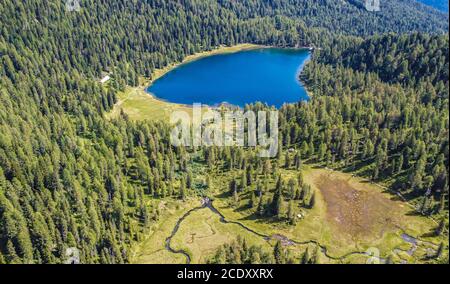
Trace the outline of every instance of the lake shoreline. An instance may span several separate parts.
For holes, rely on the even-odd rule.
[[[158,68],[154,70],[151,74],[151,78],[144,78],[144,82],[140,87],[143,91],[153,99],[163,103],[173,104],[178,105],[182,107],[192,107],[192,105],[183,104],[175,103],[159,98],[152,93],[147,90],[159,79],[168,73],[180,66],[200,59],[209,56],[227,54],[234,53],[247,50],[251,50],[261,48],[270,48],[270,46],[261,45],[248,43],[244,43],[231,46],[222,45],[211,50],[207,51],[200,52],[190,55],[186,56],[181,62],[172,63],[162,68]]]
[[[200,59],[206,57],[217,55],[234,53],[247,50],[251,50],[261,48],[270,48],[270,46],[261,45],[245,43],[246,44],[240,44],[232,46],[220,46],[211,50],[207,51],[200,52],[190,55],[186,57],[180,62],[170,64],[165,67],[154,70],[151,75],[151,79],[148,80],[148,86],[145,86],[147,90],[154,82],[162,77],[166,74],[180,66]]]
[[[164,103],[173,104],[185,107],[193,107],[190,104],[176,103],[158,97],[149,90],[155,82],[164,76],[168,73],[181,66],[201,59],[207,57],[218,55],[230,54],[245,51],[257,49],[276,48],[290,50],[302,50],[302,49],[311,51],[311,48],[306,46],[298,47],[281,47],[247,43],[246,43],[229,46],[222,45],[209,51],[205,51],[186,56],[182,61],[170,64],[162,68],[155,69],[151,74],[151,78],[144,78],[143,82],[140,87],[145,93],[153,99]],[[309,58],[299,67],[299,71],[296,75],[298,81],[301,85],[303,83],[301,80],[300,75],[304,68],[311,58]],[[221,107],[225,103],[221,103],[216,106],[207,106],[211,108]],[[308,93],[308,100],[311,98]]]

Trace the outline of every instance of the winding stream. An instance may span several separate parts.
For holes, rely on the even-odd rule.
[[[178,231],[181,224],[190,214],[201,209],[205,208],[205,204],[204,206],[197,207],[190,210],[183,215],[177,222],[171,234],[168,238],[166,238],[165,244],[165,248],[172,253],[185,255],[186,259],[186,263],[190,265],[191,259],[191,258],[189,254],[185,251],[181,249],[179,250],[173,249],[170,244],[172,239]]]
[[[190,214],[196,211],[204,209],[210,209],[214,213],[219,216],[222,223],[229,224],[234,224],[239,226],[245,230],[258,236],[268,241],[273,239],[278,240],[288,245],[304,245],[313,244],[319,247],[324,255],[330,259],[340,261],[352,255],[358,255],[371,256],[366,252],[358,251],[354,251],[346,254],[342,256],[333,256],[328,253],[327,247],[314,240],[306,241],[303,242],[295,240],[290,239],[285,236],[280,234],[268,235],[263,234],[254,230],[239,222],[226,220],[225,216],[219,211],[214,207],[213,202],[208,198],[202,199],[202,206],[196,207],[190,210],[183,215],[177,222],[170,236],[166,240],[165,244],[165,248],[172,253],[185,255],[186,259],[186,264],[191,264],[191,257],[188,252],[182,249],[176,249],[172,248],[171,243],[172,239],[178,231],[181,224]],[[380,262],[383,262],[385,260],[380,258]]]
[[[225,216],[213,205],[213,201],[208,198],[204,198],[202,201],[202,205],[194,208],[185,213],[177,222],[170,236],[165,240],[165,248],[172,253],[185,255],[187,265],[191,263],[191,257],[188,252],[182,249],[176,249],[172,248],[171,243],[172,239],[178,231],[181,224],[189,215],[198,210],[208,209],[220,217],[220,222],[227,224],[234,224],[239,226],[243,229],[262,238],[267,241],[272,240],[276,240],[280,241],[285,245],[304,245],[313,244],[319,247],[324,255],[330,259],[338,261],[342,261],[346,258],[353,255],[361,255],[377,259],[379,260],[379,263],[386,263],[386,259],[376,256],[371,255],[369,251],[353,251],[341,256],[334,256],[329,254],[327,247],[315,240],[303,241],[294,240],[280,234],[267,235],[256,231],[239,222],[226,220]],[[423,241],[409,235],[401,228],[400,228],[403,232],[402,236],[401,236],[404,241],[413,244],[412,248],[407,252],[411,257],[417,249],[418,242],[423,242],[437,246],[434,244]]]

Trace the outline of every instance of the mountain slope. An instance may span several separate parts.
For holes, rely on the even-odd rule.
[[[346,66],[362,72],[375,72],[384,81],[392,83],[398,82],[415,84],[425,79],[429,80],[434,84],[441,82],[445,85],[448,84],[449,57],[448,56],[448,37],[444,36],[431,36],[415,33],[410,35],[404,35],[400,36],[393,34],[384,35],[371,38],[358,45],[349,48],[343,52],[338,62]]]
[[[418,31],[429,32],[443,32],[448,31],[448,16],[429,7],[419,4],[412,0],[397,0],[381,1],[381,10],[378,12],[370,12],[366,10],[364,0],[273,0],[245,0],[241,1],[227,0],[219,0],[221,4],[236,11],[240,17],[250,18],[258,16],[271,15],[269,16],[282,15],[302,20],[309,27],[320,27],[325,28],[335,33],[339,33],[353,35],[372,35],[377,33]]]
[[[32,0],[0,1],[1,28],[0,33],[0,263],[59,263],[66,258],[66,248],[78,247],[82,263],[123,263],[129,261],[131,245],[142,238],[146,228],[159,218],[159,208],[152,203],[164,198],[183,199],[190,194],[189,153],[172,149],[169,142],[169,129],[167,125],[153,122],[132,122],[126,116],[110,121],[103,116],[116,102],[116,95],[127,85],[138,85],[140,76],[150,76],[153,70],[181,60],[187,55],[223,44],[230,45],[245,42],[282,46],[316,44],[332,48],[334,35],[366,35],[385,31],[402,32],[420,31],[434,33],[449,29],[444,16],[430,9],[404,6],[409,1],[391,1],[390,8],[380,14],[371,14],[349,1],[312,0],[234,1],[191,0],[105,1],[91,0],[81,1],[81,11],[67,11],[64,1]],[[108,86],[98,82],[103,72],[114,72]]]

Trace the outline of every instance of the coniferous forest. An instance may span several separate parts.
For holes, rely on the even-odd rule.
[[[304,167],[324,167],[362,177],[372,183],[385,184],[393,198],[398,192],[415,210],[416,217],[434,220],[436,225],[431,234],[436,245],[436,254],[420,261],[432,263],[448,263],[449,135],[449,56],[448,15],[411,0],[382,1],[382,11],[373,14],[364,8],[364,1],[304,0],[112,0],[106,1],[80,0],[80,11],[67,11],[65,1],[32,0],[22,1],[4,0],[0,5],[0,264],[43,263],[60,263],[65,261],[67,248],[79,248],[81,263],[134,263],[135,246],[145,240],[153,226],[165,218],[163,204],[174,201],[182,207],[194,198],[213,197],[207,191],[212,189],[235,209],[242,210],[261,222],[267,221],[290,228],[303,225],[296,216],[311,214],[322,203],[311,183],[301,172]],[[139,86],[144,78],[150,79],[156,70],[183,60],[186,56],[224,46],[231,46],[243,43],[280,47],[314,47],[311,58],[298,78],[312,95],[310,101],[283,105],[279,110],[280,144],[277,157],[270,159],[259,158],[254,149],[233,147],[175,148],[170,143],[171,124],[163,121],[133,120],[124,112],[112,120],[106,117],[119,101],[119,94],[128,88]],[[285,238],[276,240],[269,250],[245,237],[236,236],[216,248],[205,263],[320,263],[319,248],[311,246],[298,252],[289,250]],[[247,110],[272,109],[264,103],[246,105]],[[98,82],[105,74],[112,74],[108,85]],[[388,257],[386,262],[397,262]]]

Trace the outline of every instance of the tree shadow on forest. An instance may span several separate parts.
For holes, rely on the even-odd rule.
[[[400,196],[396,195],[392,195],[390,198],[390,200],[395,202],[400,201],[404,202],[404,201]],[[391,193],[388,191],[383,191],[383,193]]]
[[[239,220],[242,221],[254,221],[258,223],[262,223],[271,224],[278,223],[282,220],[277,219],[279,218],[267,217],[261,216],[256,213],[253,213],[245,217],[240,218]]]
[[[243,204],[245,205],[240,206],[232,211],[236,212],[243,212],[249,210],[251,207],[247,204]]]
[[[217,194],[217,198],[226,198],[231,197],[231,193],[227,191],[225,191],[223,192],[218,195]]]
[[[411,210],[404,215],[409,216],[420,216],[424,217],[426,216],[421,213],[415,210]]]
[[[436,229],[430,229],[429,232],[425,233],[421,235],[421,238],[428,238],[435,237],[437,236]]]

